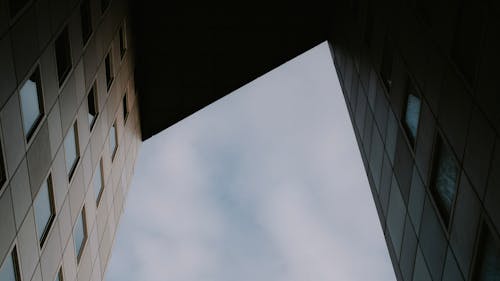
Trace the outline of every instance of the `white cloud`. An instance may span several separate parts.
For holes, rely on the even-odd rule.
[[[109,280],[174,280],[178,281],[217,280],[274,280],[391,280],[394,276],[357,146],[326,44],[323,44],[240,89],[156,136],[144,144],[139,159],[107,276]]]

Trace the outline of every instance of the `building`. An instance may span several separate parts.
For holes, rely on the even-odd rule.
[[[133,77],[134,61],[128,2],[119,0],[107,1],[86,0],[82,1],[59,0],[55,1],[1,0],[0,5],[0,111],[2,157],[0,199],[0,280],[32,281],[39,280],[102,280],[108,260],[141,140],[137,98]]]
[[[500,8],[494,1],[384,1],[377,3],[364,0],[350,7],[351,12],[345,19],[343,38],[333,42],[333,56],[374,198],[395,272],[398,280],[500,280],[500,180],[500,134],[499,88],[495,80],[498,73],[500,38]]]
[[[197,5],[181,1],[81,0],[0,0],[0,281],[102,280],[141,141],[325,40],[331,42],[332,52],[393,264],[398,280],[500,280],[500,137],[500,96],[495,82],[500,62],[500,6],[494,1],[409,0],[399,1],[334,1],[328,4],[311,1],[298,4],[289,2],[256,3],[241,8],[241,3],[219,5],[213,2]]]

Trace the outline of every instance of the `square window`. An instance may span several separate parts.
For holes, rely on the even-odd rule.
[[[55,211],[53,193],[52,184],[50,175],[43,183],[34,201],[33,207],[34,205],[35,220],[38,237],[41,246],[44,242],[49,232],[55,216]]]
[[[10,8],[10,12],[11,18],[14,18],[26,5],[29,1],[30,0],[10,0],[9,3]]]
[[[114,79],[113,72],[111,57],[111,53],[112,52],[108,53],[105,59],[105,65],[106,79],[107,89],[109,90]]]
[[[104,13],[109,6],[110,2],[110,0],[101,0],[101,11],[104,15]]]
[[[98,205],[103,191],[104,184],[103,173],[102,174],[103,168],[103,164],[102,159],[101,159],[98,166],[95,171],[93,181],[94,190],[96,202],[96,205]]]
[[[383,55],[382,60],[380,73],[381,75],[382,81],[388,93],[389,92],[390,92],[392,85],[392,75],[393,55],[394,55],[390,41],[386,38],[383,51]]]
[[[109,136],[109,140],[111,155],[111,159],[113,160],[115,156],[117,149],[117,138],[116,121],[111,128],[110,131]]]
[[[421,107],[421,99],[417,92],[414,84],[408,79],[407,90],[407,98],[405,110],[404,115],[404,127],[407,135],[412,145],[414,145],[416,138],[419,122],[420,113]]]
[[[126,92],[125,95],[123,97],[122,102],[123,112],[123,116],[124,122],[126,121],[129,113],[128,109],[127,94]]]
[[[28,140],[30,139],[41,120],[44,113],[43,107],[42,90],[39,69],[37,68],[34,72],[24,84],[20,90],[20,98],[23,126],[25,135]]]
[[[61,86],[70,72],[72,65],[70,48],[70,44],[68,32],[68,28],[66,26],[58,37],[55,42],[56,60],[59,85]]]
[[[68,170],[68,177],[71,178],[73,174],[79,159],[79,147],[77,139],[78,136],[77,125],[76,121],[73,126],[69,130],[64,140],[66,166]]]
[[[92,23],[91,16],[90,1],[88,0],[84,0],[80,7],[81,25],[82,37],[83,45],[86,45],[92,33]]]
[[[17,251],[15,247],[14,248],[10,254],[5,259],[0,269],[0,280],[3,281],[21,281],[20,277],[18,264]]]
[[[126,43],[126,39],[124,30],[123,25],[121,28],[120,26],[119,35],[120,51],[120,55],[122,59],[126,51],[127,47]]]
[[[475,276],[474,280],[481,281],[492,281],[500,279],[500,244],[498,240],[494,237],[489,228],[485,223],[482,228],[481,235],[480,244],[478,248],[478,252],[476,258],[476,263],[474,271]]]
[[[85,207],[83,207],[83,208],[77,219],[73,232],[73,237],[75,249],[75,251],[77,254],[77,262],[79,262],[87,239],[87,229],[86,222]]]
[[[90,130],[92,130],[96,120],[98,113],[98,108],[95,83],[91,88],[89,92],[87,97],[88,107],[88,114],[89,126]]]
[[[448,224],[454,200],[456,195],[457,185],[457,181],[459,170],[458,164],[449,146],[445,144],[441,136],[438,136],[434,156],[433,174],[431,184],[431,191],[434,200],[445,223]]]

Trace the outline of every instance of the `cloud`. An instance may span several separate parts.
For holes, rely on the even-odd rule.
[[[110,281],[144,280],[148,281],[163,280],[189,281],[264,280],[392,280],[394,275],[345,105],[326,44],[322,44],[189,117],[144,143],[137,165],[107,276]]]

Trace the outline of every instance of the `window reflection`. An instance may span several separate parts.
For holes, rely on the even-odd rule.
[[[436,151],[437,159],[435,160],[435,164],[432,190],[434,198],[437,204],[442,217],[447,223],[448,221],[452,206],[456,193],[456,189],[458,173],[458,165],[449,147],[444,142],[441,137],[438,137]]]
[[[7,256],[4,261],[0,269],[0,280],[3,281],[18,281],[20,280],[18,275],[17,260],[16,248],[14,248],[10,255]]]
[[[52,191],[51,187],[50,176],[42,185],[36,198],[34,202],[35,221],[38,237],[41,245],[44,241],[52,223],[54,216],[54,209],[52,197]]]
[[[404,118],[405,124],[405,129],[410,140],[414,145],[416,137],[419,123],[419,119],[421,107],[421,100],[416,91],[413,84],[409,81],[408,89],[408,93],[405,114]]]
[[[85,214],[85,209],[83,208],[78,218],[77,219],[73,233],[75,252],[77,253],[78,261],[79,261],[81,254],[82,251],[86,241],[87,233],[86,235]]]
[[[488,227],[485,224],[483,227],[481,243],[477,259],[476,278],[475,280],[482,281],[487,281],[500,280],[500,244],[496,241]]]
[[[21,108],[23,120],[23,126],[25,135],[29,139],[39,122],[42,116],[43,110],[41,103],[41,91],[39,75],[38,68],[33,75],[27,80],[20,90],[20,98]]]
[[[71,177],[79,158],[79,153],[78,146],[76,138],[77,134],[77,127],[76,122],[75,122],[68,132],[68,133],[64,141],[65,154],[66,162],[66,166],[68,170],[68,176]]]

